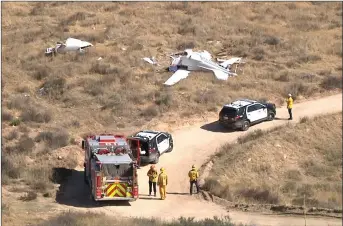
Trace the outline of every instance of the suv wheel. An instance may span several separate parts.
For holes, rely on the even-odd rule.
[[[171,143],[169,148],[167,152],[168,153],[172,151],[173,149],[173,143]]]
[[[249,121],[244,121],[242,127],[242,131],[244,131],[248,130],[250,125]]]
[[[159,151],[156,155],[156,157],[154,161],[151,163],[156,164],[160,161],[159,160],[160,154]]]
[[[274,120],[275,116],[276,115],[272,112],[269,112],[267,118],[268,121],[270,121]]]

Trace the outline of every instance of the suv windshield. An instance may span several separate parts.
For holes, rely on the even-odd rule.
[[[222,107],[224,108],[220,111],[220,115],[225,115],[229,117],[235,117],[237,114],[237,109],[229,107]]]
[[[133,175],[133,165],[131,164],[123,164],[119,165],[111,164],[103,164],[102,166],[102,170],[104,177],[108,178],[121,177],[128,177]]]

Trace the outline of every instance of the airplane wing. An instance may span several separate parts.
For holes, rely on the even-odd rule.
[[[71,48],[75,47],[73,48],[85,48],[93,46],[91,43],[77,39],[73,38],[68,38],[66,41],[66,46]]]
[[[212,70],[217,79],[222,80],[227,80],[229,76],[228,74],[224,72],[219,70],[214,69]]]
[[[220,65],[225,68],[226,68],[230,65],[234,64],[235,63],[239,63],[241,60],[241,58],[235,57],[236,58],[232,58],[221,63]]]
[[[184,69],[180,69],[176,71],[164,84],[170,86],[171,86],[175,84],[181,80],[187,78],[190,72],[191,71],[183,70]]]

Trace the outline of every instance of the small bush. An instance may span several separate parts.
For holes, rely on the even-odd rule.
[[[51,115],[51,111],[45,109],[45,108],[35,105],[34,106],[30,105],[21,113],[21,117],[24,122],[30,122],[30,121],[34,122],[43,123],[47,123],[51,120],[52,116]]]
[[[323,59],[319,56],[315,55],[301,54],[302,55],[298,57],[298,62],[301,63],[315,62],[320,60]]]
[[[284,90],[283,96],[285,96],[289,93],[291,93],[294,100],[300,95],[306,95],[311,94],[311,87],[310,87],[306,85],[302,82],[298,81],[300,82],[295,82],[288,84],[285,88],[285,92]]]
[[[51,183],[52,177],[52,170],[49,166],[45,166],[41,165],[40,166],[33,168],[29,168],[25,173],[25,181],[30,187],[32,189],[36,192],[39,192],[44,193],[53,188],[52,181]]]
[[[302,166],[305,170],[307,175],[320,178],[321,177],[329,176],[332,172],[332,169],[330,169],[319,163],[311,159],[309,160],[307,160],[302,163]]]
[[[320,83],[321,88],[325,89],[326,90],[338,89],[342,89],[342,76],[337,76],[331,75],[322,80],[321,85]]]
[[[103,103],[102,110],[116,108],[120,108],[126,100],[124,96],[123,96],[118,93],[114,93],[114,94],[110,96],[110,97],[106,99],[102,99],[101,101],[102,105]]]
[[[297,187],[297,182],[293,181],[289,181],[287,182],[282,186],[281,191],[287,193],[289,192],[290,193],[295,191]]]
[[[188,42],[183,42],[177,46],[177,49],[180,50],[191,49],[195,48],[195,42],[191,41],[186,41]]]
[[[92,84],[89,84],[85,89],[86,93],[87,93],[95,97],[101,95],[105,94],[104,93],[104,87],[101,83],[101,82],[98,81]]]
[[[16,118],[17,119],[12,119],[10,122],[10,126],[16,126],[20,125],[21,121],[20,119]]]
[[[80,122],[76,120],[73,120],[71,123],[72,126],[78,128],[80,127]]]
[[[244,189],[240,191],[239,190],[239,195],[245,198],[251,199],[264,203],[272,204],[276,204],[279,203],[279,199],[276,195],[272,194],[269,190],[263,189]]]
[[[255,140],[261,137],[266,133],[260,129],[259,129],[257,130],[256,130],[247,134],[248,135],[240,136],[237,141],[240,144],[246,143],[250,141]]]
[[[37,197],[37,193],[31,191],[29,192],[25,195],[20,197],[19,200],[26,201],[31,201],[36,199]]]
[[[158,96],[156,100],[155,101],[156,104],[159,105],[170,106],[172,103],[173,99],[171,94],[169,93],[158,93],[157,96]]]
[[[6,138],[6,139],[10,140],[17,139],[19,135],[17,131],[16,130],[12,130],[8,135]]]
[[[57,77],[49,77],[46,82],[45,82],[41,88],[43,88],[45,93],[47,93],[50,98],[55,99],[60,99],[63,95],[67,88],[66,84],[66,80],[65,78]]]
[[[157,107],[156,105],[152,105],[148,107],[140,114],[143,116],[150,118],[158,116],[159,112]]]
[[[110,64],[100,63],[96,62],[98,63],[93,64],[93,65],[90,70],[91,73],[96,73],[104,75],[111,74],[119,74],[120,71],[116,68],[111,67],[111,65]]]
[[[309,118],[306,116],[302,117],[301,116],[300,123],[308,123],[309,122]]]
[[[21,174],[20,169],[16,167],[13,163],[13,159],[6,154],[5,156],[3,153],[1,160],[1,171],[2,175],[8,176],[9,178],[16,179],[20,178]]]
[[[290,170],[286,172],[286,176],[289,180],[290,179],[298,181],[301,179],[301,174],[299,170]]]
[[[269,36],[266,38],[265,39],[264,43],[268,44],[269,45],[278,45],[280,43],[280,39],[277,37],[273,36]]]
[[[252,59],[259,61],[263,60],[264,58],[265,52],[262,48],[258,47],[254,48],[252,51],[253,55]]]
[[[206,91],[197,91],[196,94],[195,101],[200,104],[213,104],[219,101],[220,101],[220,96],[216,90],[210,90]]]
[[[24,133],[28,133],[30,131],[29,128],[24,125],[20,125],[18,128],[20,132]]]
[[[191,18],[188,19],[182,22],[178,30],[178,34],[183,35],[192,34],[190,35],[195,35],[196,33],[196,28]]]
[[[4,110],[3,110],[1,114],[2,114],[2,121],[11,121],[13,118],[12,114]]]
[[[25,86],[18,86],[16,89],[17,92],[22,93],[29,93],[30,91],[29,87]]]
[[[71,25],[75,25],[75,22],[78,21],[82,21],[86,19],[89,15],[88,13],[82,12],[78,12],[74,14],[69,17],[68,18],[61,21],[60,24],[63,28],[63,26]]]
[[[21,137],[17,146],[16,145],[16,149],[20,152],[30,153],[33,149],[35,145],[35,144],[32,138],[29,137],[25,135]]]
[[[22,110],[26,108],[27,107],[28,99],[27,97],[19,96],[14,96],[16,97],[12,97],[7,104],[8,109],[13,109]]]
[[[291,76],[289,72],[285,71],[282,71],[284,72],[281,72],[279,76],[274,80],[284,82],[289,82],[291,80]]]
[[[51,149],[54,149],[66,146],[69,144],[69,135],[67,131],[63,130],[58,130],[54,131],[40,132],[38,135],[35,139],[36,142],[40,142],[42,141],[46,143]]]
[[[233,198],[230,189],[228,185],[224,186],[221,185],[216,178],[206,178],[205,181],[205,183],[202,188],[203,189],[213,194],[214,195],[227,200],[232,201],[233,201]]]
[[[33,72],[33,77],[37,80],[41,80],[48,77],[50,73],[50,70],[52,69],[45,67],[47,66],[40,66],[36,68],[34,74]]]

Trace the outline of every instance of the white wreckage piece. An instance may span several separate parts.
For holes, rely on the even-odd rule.
[[[153,57],[151,58],[146,57],[142,58],[142,59],[150,64],[154,65],[158,65],[158,64],[155,58]]]
[[[210,53],[206,51],[200,52],[193,52],[192,49],[186,49],[183,53],[179,53],[171,55],[172,61],[171,65],[168,70],[175,72],[164,84],[170,86],[174,85],[181,80],[187,78],[191,70],[192,71],[212,71],[218,80],[227,80],[229,76],[233,76],[238,75],[234,72],[231,72],[230,68],[232,64],[243,63],[241,58],[236,57],[228,60],[223,60],[217,59],[217,61],[222,62],[219,64],[213,61]],[[173,56],[177,55],[177,57]]]
[[[73,38],[68,38],[65,43],[59,42],[58,41],[55,47],[53,47],[47,48],[45,52],[46,56],[49,56],[54,55],[57,53],[64,53],[68,51],[75,51],[84,52],[84,50],[88,48],[93,46],[94,45],[88,42]]]

